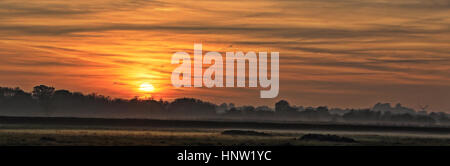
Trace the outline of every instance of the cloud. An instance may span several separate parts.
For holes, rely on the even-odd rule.
[[[74,18],[79,17],[85,17],[94,14],[106,12],[117,11],[122,11],[135,10],[144,6],[148,6],[149,5],[157,7],[165,6],[166,3],[162,1],[152,0],[126,0],[104,1],[97,1],[94,3],[84,0],[69,3],[54,1],[48,1],[44,0],[36,1],[28,1],[22,2],[19,0],[2,0],[0,3],[0,14],[6,14],[9,16],[3,18],[18,17],[45,17],[56,18],[69,17],[69,16]]]
[[[170,78],[166,76],[171,74],[170,56],[176,51],[185,51],[192,55],[193,43],[199,42],[204,44],[204,51],[219,51],[220,53],[242,49],[247,50],[274,50],[280,52],[281,91],[279,97],[312,102],[325,98],[322,102],[338,104],[346,100],[353,100],[355,105],[375,100],[374,93],[378,96],[408,96],[407,90],[417,85],[422,91],[429,90],[439,94],[450,90],[445,84],[450,84],[449,56],[450,32],[449,14],[450,4],[449,0],[400,0],[396,1],[374,0],[266,0],[254,2],[240,1],[195,1],[117,0],[93,1],[83,0],[70,2],[42,0],[35,1],[13,0],[2,0],[0,7],[0,76],[21,80],[31,75],[40,75],[42,79],[50,82],[71,79],[104,89],[105,93],[119,90],[107,88],[111,83],[115,85],[132,84],[137,81],[148,80],[156,80],[158,84],[170,87]],[[221,99],[229,93],[242,97],[235,102],[247,103],[252,95],[257,96],[259,90],[225,89],[204,90],[193,91],[184,89],[182,93]],[[428,92],[426,97],[432,98],[440,97]],[[442,107],[450,107],[448,104],[436,103]],[[119,89],[127,92],[132,90],[126,89]]]

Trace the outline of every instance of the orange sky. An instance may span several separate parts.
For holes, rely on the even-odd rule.
[[[71,1],[53,0],[1,0],[0,5],[0,86],[21,87],[29,92],[34,85],[45,84],[58,88],[87,93],[94,92],[114,97],[152,96],[156,98],[172,99],[179,97],[194,97],[218,103],[231,102],[238,104],[271,105],[283,98],[297,105],[313,106],[326,105],[333,107],[368,107],[378,102],[400,102],[413,108],[428,104],[433,111],[450,111],[450,2],[446,0],[398,0],[394,2],[387,0],[348,0],[344,1],[316,0],[218,1],[100,0],[96,1],[86,0]],[[173,88],[170,81],[171,72],[177,66],[170,64],[172,54],[179,51],[193,52],[193,43],[203,43],[203,51],[280,51],[280,93],[276,99],[259,99],[259,88]],[[155,91],[147,92],[139,90],[142,83],[154,85]]]

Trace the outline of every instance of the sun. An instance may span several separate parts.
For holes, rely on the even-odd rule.
[[[140,91],[147,92],[153,92],[155,89],[153,85],[148,83],[142,83],[139,88]]]

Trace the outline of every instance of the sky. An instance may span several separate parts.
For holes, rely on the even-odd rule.
[[[430,105],[429,110],[450,112],[450,0],[266,0],[262,1],[180,0],[83,0],[73,1],[51,0],[1,0],[0,5],[0,87],[19,87],[30,92],[33,86],[42,84],[85,93],[96,93],[119,98],[150,97],[170,100],[181,97],[193,97],[219,104],[225,102],[240,105],[272,105],[283,98],[294,105],[351,108],[368,108],[378,102],[401,103],[417,110],[420,105]],[[175,52],[184,51],[192,55],[194,43],[202,43],[204,51],[224,52],[231,51],[276,51],[280,53],[280,89],[278,97],[264,100],[259,97],[260,88],[173,88],[170,79],[173,70],[177,65],[171,65],[171,57]],[[143,91],[141,85],[153,85],[152,92]]]

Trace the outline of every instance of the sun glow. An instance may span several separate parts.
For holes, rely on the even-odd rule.
[[[153,92],[155,89],[153,85],[148,83],[143,83],[142,85],[141,83],[139,90],[145,92]]]

